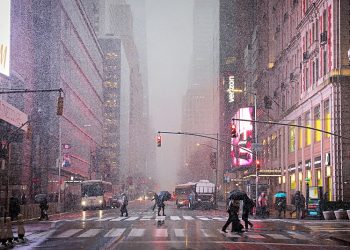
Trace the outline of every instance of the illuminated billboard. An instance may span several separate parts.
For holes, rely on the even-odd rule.
[[[10,70],[9,64],[10,62],[10,12],[10,8],[11,0],[1,0],[0,3],[0,18],[1,16],[0,25],[0,73],[9,76]]]
[[[251,166],[253,163],[252,145],[254,142],[254,133],[253,128],[254,128],[252,120],[254,120],[254,107],[247,107],[245,108],[241,108],[233,117],[231,123],[231,127],[233,123],[236,129],[236,136],[231,139],[231,149],[232,167]],[[249,121],[240,121],[236,119],[243,119]]]

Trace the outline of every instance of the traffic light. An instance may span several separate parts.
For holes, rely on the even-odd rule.
[[[157,135],[157,147],[161,147],[161,136],[159,135]]]
[[[257,172],[260,172],[260,166],[261,168],[260,164],[260,161],[258,160],[256,160],[256,168]]]
[[[231,136],[232,138],[236,138],[237,137],[236,126],[235,124],[231,124]]]
[[[59,96],[57,100],[57,115],[62,116],[63,114],[63,109],[64,105],[63,98],[62,96]]]

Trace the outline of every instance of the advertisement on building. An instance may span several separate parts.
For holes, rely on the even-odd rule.
[[[4,75],[9,76],[10,69],[9,65],[10,61],[10,7],[11,1],[9,0],[1,0],[0,3],[0,15],[1,19],[0,26],[0,73]]]
[[[254,107],[247,107],[245,108],[241,108],[233,117],[231,122],[235,125],[236,129],[236,137],[231,138],[231,147],[232,167],[249,166],[253,164],[252,144],[254,140],[253,122],[250,121],[254,119]],[[248,121],[240,121],[236,119],[250,120]]]

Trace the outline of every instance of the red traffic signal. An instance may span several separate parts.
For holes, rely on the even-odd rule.
[[[161,147],[161,137],[159,134],[157,137],[157,147]]]
[[[231,136],[232,138],[236,138],[237,137],[236,126],[235,124],[231,124]]]
[[[260,169],[261,165],[260,167],[260,161],[258,160],[256,160],[256,169],[259,173]]]

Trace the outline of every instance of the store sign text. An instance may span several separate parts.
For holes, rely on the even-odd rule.
[[[229,88],[227,89],[229,101],[230,103],[233,102],[234,102],[234,95],[235,81],[234,76],[229,76]]]

